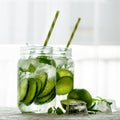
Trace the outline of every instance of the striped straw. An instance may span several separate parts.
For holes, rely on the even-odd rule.
[[[56,11],[56,13],[54,19],[52,23],[49,31],[45,40],[44,45],[45,46],[47,46],[48,42],[52,32],[54,27],[59,14],[59,11]]]
[[[78,18],[78,19],[75,25],[70,37],[68,42],[66,46],[67,49],[71,43],[72,40],[78,27],[79,23],[81,19],[82,18]]]

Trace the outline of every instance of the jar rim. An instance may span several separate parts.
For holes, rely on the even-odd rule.
[[[20,47],[20,50],[24,50],[22,49],[26,50],[37,49],[43,49],[47,48],[48,49],[52,49],[52,46],[42,46],[36,45],[32,45],[30,46],[24,46]]]
[[[67,56],[69,57],[72,56],[72,48],[58,47],[53,47],[53,55],[56,56],[64,56],[62,57]]]
[[[73,49],[71,48],[59,47],[53,47],[54,50],[63,50],[65,51],[68,50],[66,51],[71,50]]]
[[[31,46],[24,46],[20,48],[20,52],[21,56],[24,56],[29,55],[27,56],[31,55],[33,56],[36,55],[44,55],[42,54],[46,55],[50,55],[53,51],[53,48],[50,46],[39,46],[33,45]]]

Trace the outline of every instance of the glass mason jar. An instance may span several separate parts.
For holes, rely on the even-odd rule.
[[[18,87],[17,85],[18,91],[18,107],[20,110],[20,111],[24,113],[25,112],[41,113],[45,113],[48,111],[49,107],[55,107],[56,89],[55,90],[56,84],[56,72],[55,63],[51,55],[52,53],[52,47],[35,46],[31,46],[29,47],[25,47],[21,48],[21,57],[18,62]]]
[[[61,103],[60,101],[64,99],[67,99],[67,96],[69,92],[73,89],[74,85],[74,63],[72,59],[72,49],[70,48],[65,49],[65,48],[60,47],[56,48],[58,47],[54,48],[56,47],[53,48],[53,53],[54,59],[56,63],[56,75],[57,73],[56,77],[57,75],[56,80],[56,89],[57,101],[57,105],[55,106],[58,106],[62,108]]]

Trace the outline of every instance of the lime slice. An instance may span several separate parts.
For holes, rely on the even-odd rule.
[[[28,80],[27,79],[23,79],[19,81],[18,88],[18,100],[21,101],[25,98],[27,92],[28,86]]]
[[[32,103],[36,95],[37,87],[36,80],[33,78],[29,78],[28,81],[28,90],[24,100],[23,101],[24,104],[29,105]]]
[[[59,95],[64,95],[69,93],[73,88],[73,79],[70,77],[63,77],[57,81],[56,86],[56,94]]]
[[[43,91],[45,87],[47,82],[48,76],[46,72],[42,72],[36,76],[38,84],[39,84],[38,87],[39,91],[38,89],[38,94],[41,94],[39,93]],[[40,86],[40,84],[41,84],[41,85]],[[40,89],[40,87],[41,87],[41,88]]]
[[[74,89],[71,91],[70,92],[67,97],[69,99],[81,100],[85,102],[86,102],[87,108],[89,108],[91,106],[92,102],[92,97],[90,93],[85,89]]]
[[[58,80],[63,77],[66,76],[73,78],[73,73],[71,71],[64,69],[57,69],[57,80]]]
[[[48,103],[54,99],[56,95],[55,92],[55,88],[53,88],[53,90],[45,96],[41,98],[36,98],[35,100],[35,104],[38,104],[36,105],[41,104]]]
[[[66,100],[62,100],[60,101],[63,108],[66,110],[66,106],[72,103],[72,104],[75,103],[75,104],[78,103],[86,103],[84,101],[72,99],[64,99]]]

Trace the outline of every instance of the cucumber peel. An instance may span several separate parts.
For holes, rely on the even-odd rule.
[[[36,80],[33,78],[29,78],[28,81],[28,90],[24,100],[23,99],[23,103],[26,105],[29,105],[33,102],[36,95],[37,87]]]

